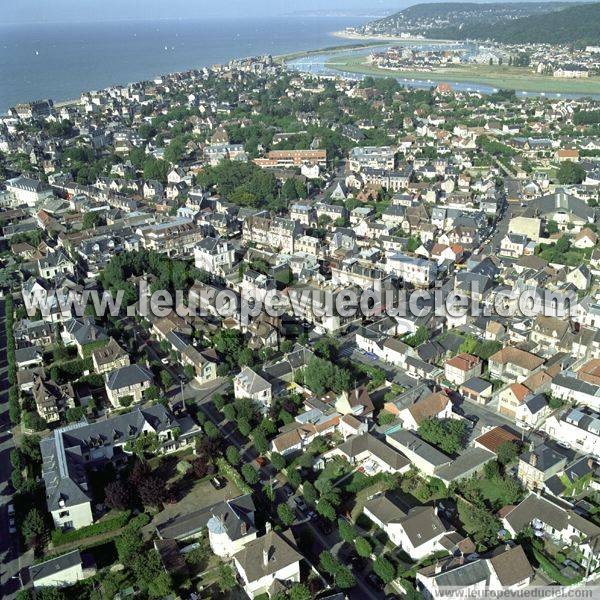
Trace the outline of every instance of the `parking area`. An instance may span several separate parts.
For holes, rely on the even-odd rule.
[[[233,482],[227,480],[227,485],[220,489],[216,489],[209,480],[201,480],[192,485],[186,495],[179,501],[173,504],[167,504],[163,510],[150,523],[145,529],[151,531],[158,525],[175,521],[179,518],[211,506],[226,499],[238,497],[242,493]],[[188,476],[191,480],[194,476],[190,474]]]

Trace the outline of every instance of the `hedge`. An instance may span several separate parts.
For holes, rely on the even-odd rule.
[[[581,581],[581,577],[571,579],[563,575],[558,567],[543,554],[533,546],[533,553],[541,569],[551,578],[558,583],[565,586],[572,585]]]
[[[72,530],[64,532],[58,529],[53,530],[51,536],[52,542],[55,547],[94,536],[117,530],[123,528],[129,521],[131,517],[131,511],[126,511],[116,516],[105,520],[76,530]]]
[[[217,459],[216,463],[219,473],[232,481],[238,488],[244,494],[252,493],[252,489],[245,481],[236,469],[231,466],[223,457]]]

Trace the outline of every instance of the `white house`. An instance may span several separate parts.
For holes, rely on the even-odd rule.
[[[73,550],[73,551],[31,566],[29,568],[30,578],[33,584],[33,587],[37,589],[47,587],[61,588],[70,586],[88,577],[92,576],[95,572],[94,568],[89,568],[84,571],[82,558],[79,550]]]
[[[401,509],[383,494],[370,500],[364,505],[364,514],[376,524],[385,531],[392,543],[401,548],[414,560],[419,560],[437,551],[446,549],[439,541],[449,532],[437,515],[437,508],[425,506],[414,507],[407,512]]]
[[[246,594],[252,599],[263,594],[272,592],[277,585],[289,586],[294,583],[300,582],[300,562],[303,558],[297,549],[294,537],[290,530],[280,533],[270,530],[265,535],[250,542],[232,558]]]
[[[568,411],[561,416],[554,415],[548,418],[544,425],[544,430],[553,438],[575,450],[584,454],[590,454],[600,459],[600,415],[596,412],[579,408],[575,408]]]
[[[153,376],[151,371],[142,365],[136,364],[131,364],[119,368],[106,374],[105,386],[107,393],[109,399],[114,408],[120,408],[126,399],[130,399],[127,405],[141,402],[143,392],[150,387],[153,381]]]
[[[403,429],[417,430],[420,423],[426,419],[430,418],[445,419],[453,418],[455,415],[452,410],[452,403],[449,397],[443,392],[437,392],[419,399],[415,403],[408,407],[399,411],[398,417],[402,422]]]
[[[456,596],[479,595],[485,596],[486,590],[496,590],[504,592],[516,591],[528,587],[534,577],[534,571],[521,546],[508,546],[498,548],[490,558],[479,558],[475,560],[465,561],[464,557],[456,558],[447,558],[419,570],[416,575],[417,588],[428,599],[438,599]]]
[[[194,249],[194,258],[196,268],[212,274],[222,274],[229,271],[232,267],[235,261],[235,251],[230,242],[210,237],[205,237]]]
[[[592,566],[599,563],[599,550],[594,548],[596,539],[600,534],[600,527],[576,513],[570,506],[557,503],[548,498],[535,493],[531,494],[501,518],[505,528],[514,536],[530,527],[539,536],[546,537],[559,544],[570,547],[576,547],[583,555],[588,562],[591,558]]]
[[[272,402],[272,386],[268,381],[259,375],[249,367],[243,367],[241,371],[234,379],[234,394],[236,399],[248,398],[257,402],[262,412],[266,413],[270,407]]]

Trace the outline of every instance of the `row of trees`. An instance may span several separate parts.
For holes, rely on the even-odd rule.
[[[7,354],[8,375],[9,387],[9,416],[12,424],[14,425],[19,423],[21,419],[21,411],[18,388],[16,385],[16,378],[17,372],[15,354],[14,325],[14,303],[12,295],[8,294],[4,302],[5,320],[5,327]]]

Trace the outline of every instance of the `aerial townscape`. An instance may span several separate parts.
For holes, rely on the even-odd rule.
[[[13,600],[240,599],[312,600],[441,599],[488,591],[525,593],[539,586],[553,594],[593,588],[600,572],[600,151],[600,4],[540,3],[423,5],[339,34],[372,41],[321,72],[300,66],[311,54],[247,58],[80,94],[72,101],[35,100],[18,104],[0,117],[0,597]],[[522,94],[526,79],[541,85],[556,79],[593,87]],[[549,24],[564,10],[572,12],[580,35],[567,41]],[[476,90],[477,76],[496,70],[518,84]],[[540,19],[549,41],[541,42],[538,28],[522,26]],[[420,87],[407,84],[407,77],[433,78]],[[451,46],[419,45],[431,38],[448,41]]]

